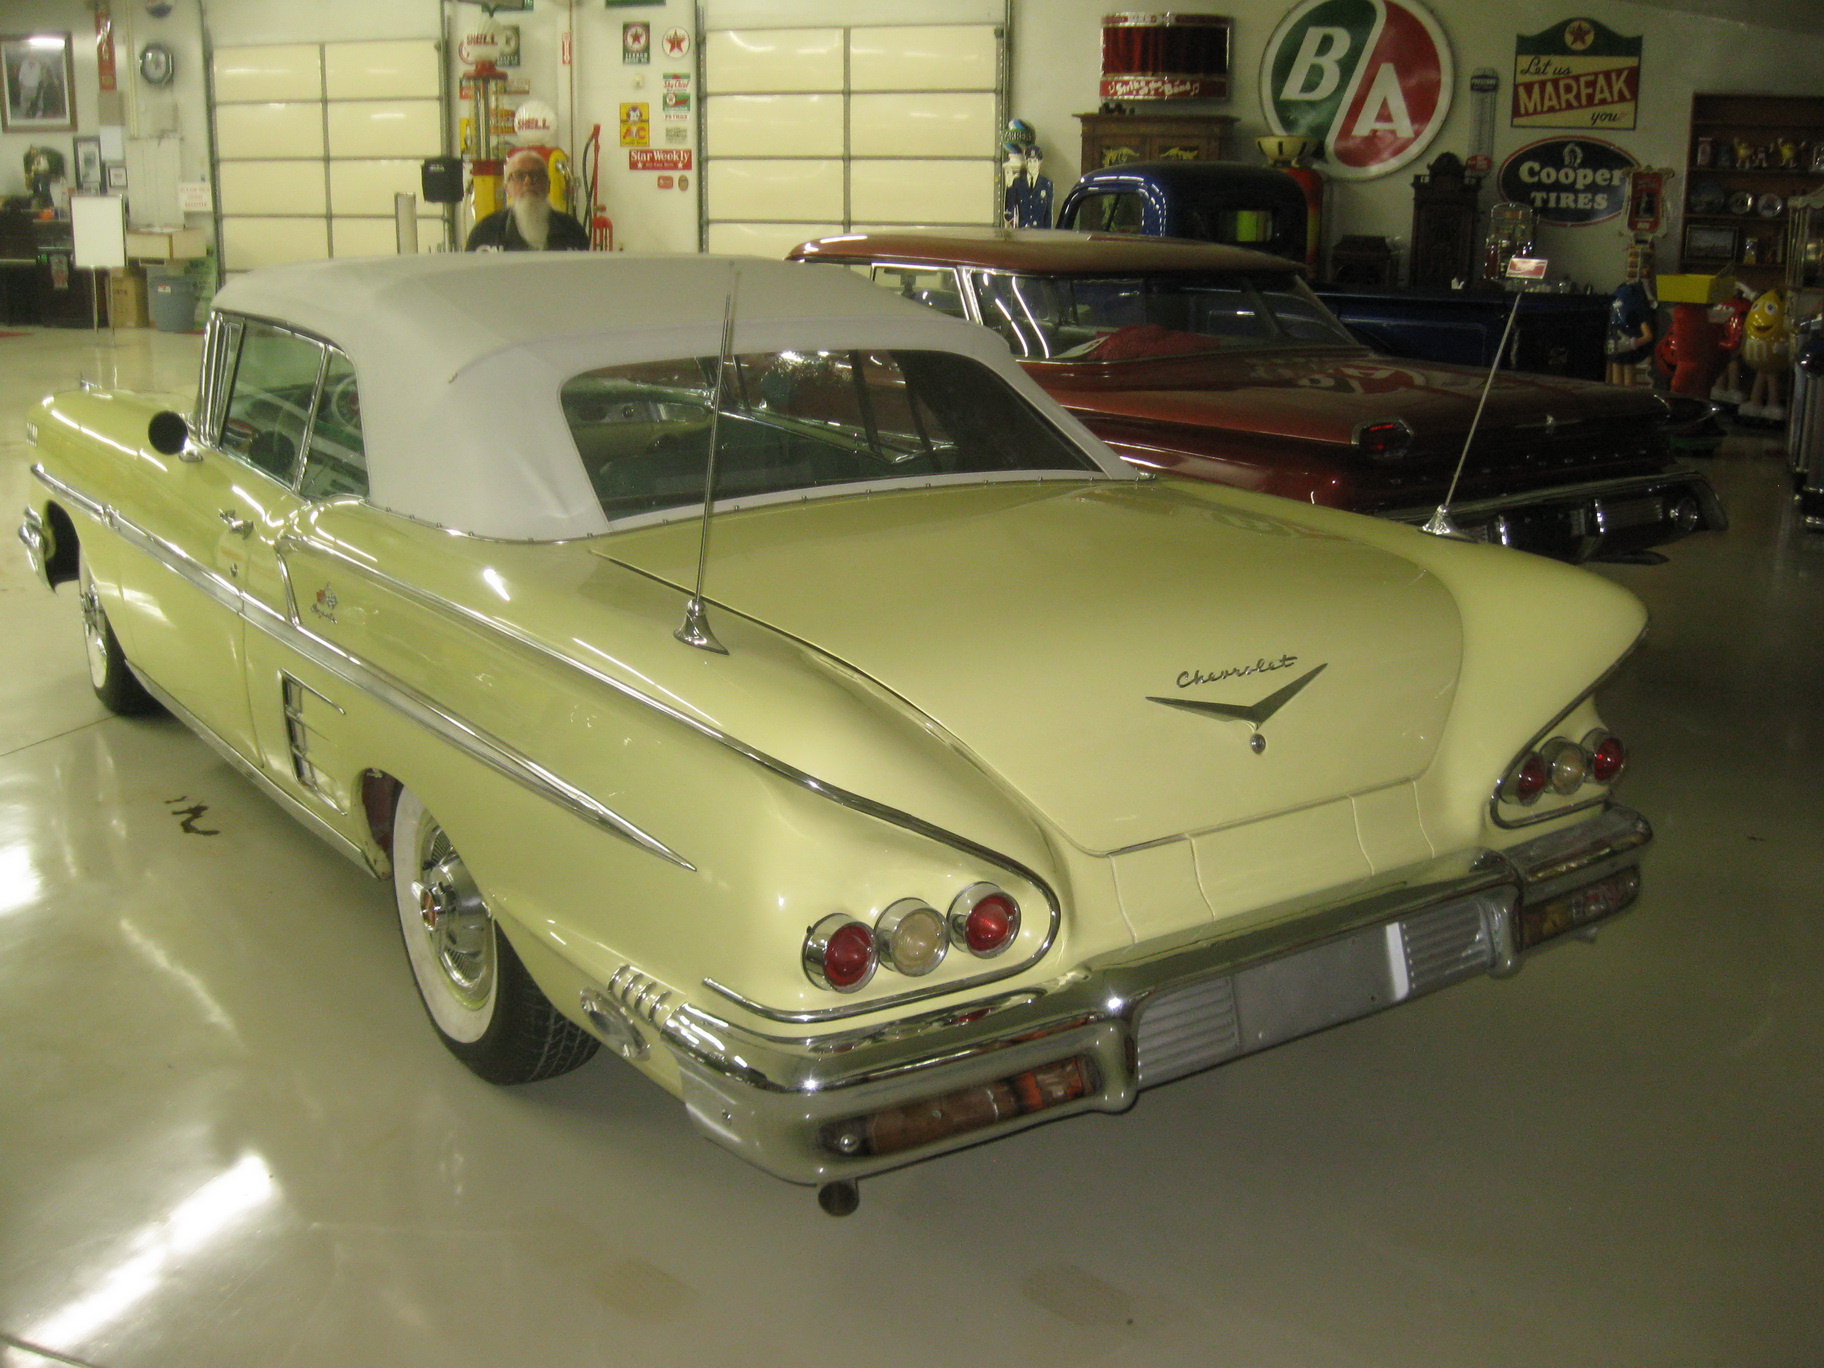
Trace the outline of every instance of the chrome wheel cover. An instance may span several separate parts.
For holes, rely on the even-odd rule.
[[[442,973],[447,991],[465,1011],[481,1011],[493,995],[495,971],[495,940],[491,916],[475,884],[442,829],[427,818],[420,830],[416,865],[420,875],[413,881],[421,932],[426,938],[431,957]]]
[[[107,684],[109,663],[106,644],[107,622],[85,560],[80,567],[79,595],[85,651],[91,685],[99,690]]]

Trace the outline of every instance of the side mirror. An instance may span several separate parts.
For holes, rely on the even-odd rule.
[[[187,423],[181,415],[167,410],[155,414],[149,422],[148,439],[153,448],[163,454],[183,456],[189,435]]]

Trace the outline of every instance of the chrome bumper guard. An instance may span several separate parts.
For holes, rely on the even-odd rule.
[[[49,588],[49,578],[45,548],[45,537],[42,518],[36,509],[28,506],[23,513],[22,521],[17,534],[25,549],[29,565],[39,580]]]
[[[665,1020],[662,1038],[678,1058],[689,1115],[708,1136],[772,1174],[802,1184],[854,1179],[1080,1112],[1126,1110],[1139,1090],[1375,1012],[1482,973],[1511,973],[1530,946],[1621,911],[1638,891],[1638,860],[1652,833],[1639,813],[1613,805],[1594,818],[1499,853],[1485,850],[1417,865],[1272,911],[1249,930],[1226,935],[1208,930],[1133,947],[1086,963],[1057,980],[880,1026],[806,1038],[764,1036],[685,1006]]]
[[[1486,499],[1461,501],[1450,508],[1453,522],[1472,539],[1579,561],[1614,550],[1640,550],[1704,530],[1726,530],[1729,520],[1707,479],[1695,470],[1680,469],[1654,474],[1523,491]],[[1391,519],[1419,525],[1431,518],[1435,508],[1398,509],[1384,514]]]

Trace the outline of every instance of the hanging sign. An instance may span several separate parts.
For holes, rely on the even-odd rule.
[[[1511,124],[1520,127],[1635,129],[1643,38],[1624,37],[1593,18],[1571,18],[1533,35],[1517,36]]]
[[[1303,0],[1286,15],[1267,44],[1262,61],[1260,83],[1263,114],[1274,133],[1312,138],[1320,145],[1321,170],[1346,181],[1370,179],[1391,173],[1420,156],[1442,126],[1449,111],[1454,75],[1449,43],[1435,18],[1416,0]]]
[[[646,149],[630,149],[628,155],[629,171],[689,171],[692,164],[692,153],[689,149],[650,148]]]
[[[1563,226],[1584,226],[1616,217],[1627,207],[1630,174],[1640,165],[1627,151],[1599,139],[1566,137],[1543,140],[1517,150],[1503,162],[1498,181],[1502,198],[1532,206],[1541,222]]]
[[[649,104],[642,102],[620,103],[620,145],[624,147],[648,147],[650,142]]]
[[[662,42],[664,55],[668,58],[676,59],[689,55],[691,48],[691,36],[687,30],[675,27],[667,30],[663,35]]]

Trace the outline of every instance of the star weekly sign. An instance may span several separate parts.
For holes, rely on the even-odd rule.
[[[1268,42],[1262,63],[1260,84],[1264,117],[1276,133],[1314,138],[1325,172],[1340,179],[1370,179],[1398,170],[1422,153],[1442,126],[1449,109],[1454,75],[1448,40],[1434,17],[1416,0],[1304,0],[1289,12]]]

